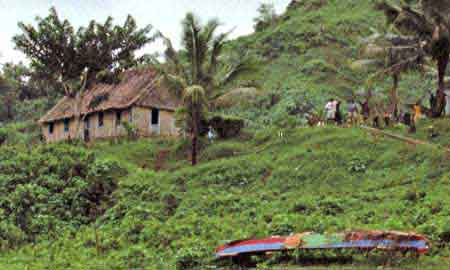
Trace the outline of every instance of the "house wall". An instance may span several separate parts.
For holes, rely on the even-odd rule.
[[[102,128],[99,125],[99,114],[96,113],[89,115],[88,120],[90,125],[89,132],[90,139],[103,138],[119,137],[127,135],[126,129],[121,125],[117,125],[116,110],[104,111],[104,119]],[[69,123],[69,132],[64,132],[64,121],[62,120],[54,122],[54,130],[52,134],[49,134],[49,123],[42,124],[42,133],[47,142],[55,142],[69,139],[70,138],[84,138],[84,123],[81,123],[79,127],[79,134],[77,134],[77,122],[75,119],[71,119]],[[133,107],[127,110],[123,110],[121,118],[122,122],[129,121],[130,115],[130,111],[132,116],[132,123],[137,126],[139,136],[149,136],[158,135],[153,132],[150,124],[151,122],[151,108],[137,107]],[[174,112],[160,110],[160,131],[159,135],[166,136],[175,136],[179,135],[179,131],[175,126]]]
[[[54,122],[54,127],[53,132],[51,135],[49,132],[49,124],[45,124],[41,126],[42,133],[47,142],[55,142],[63,140],[66,140],[70,138],[75,138],[76,129],[77,129],[76,121],[72,120],[69,123],[69,131],[64,131],[64,122],[65,121],[62,120]]]
[[[136,126],[137,124],[139,134],[142,136],[152,136],[156,135],[167,136],[179,136],[179,129],[175,125],[175,119],[174,112],[165,110],[159,110],[159,134],[154,130],[152,128],[151,124],[151,120],[152,108],[142,107],[133,107],[133,116]]]

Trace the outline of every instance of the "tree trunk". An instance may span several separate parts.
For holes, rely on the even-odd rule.
[[[191,155],[192,162],[192,166],[195,166],[197,163],[197,153],[198,135],[198,123],[197,118],[194,112],[193,122],[192,135],[192,157]]]
[[[448,64],[449,59],[449,55],[441,56],[438,60],[438,88],[436,96],[436,101],[432,109],[432,116],[435,118],[440,117],[442,114],[446,104],[445,95],[445,81],[444,83],[446,69]]]
[[[399,74],[394,74],[393,77],[393,87],[390,94],[392,110],[391,112],[394,119],[397,119],[398,115],[398,93],[397,93],[399,81]]]
[[[13,107],[12,103],[7,103],[6,108],[7,109],[6,112],[7,110],[6,114],[7,114],[6,116],[7,120],[13,120],[13,114],[12,110],[13,111],[12,107]]]
[[[80,131],[82,119],[82,93],[80,92],[78,92],[75,98],[75,118],[74,118],[76,122],[75,134],[75,138],[78,139],[84,138],[81,132]]]

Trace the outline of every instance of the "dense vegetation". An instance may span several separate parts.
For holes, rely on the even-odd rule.
[[[211,264],[214,247],[226,240],[288,233],[307,230],[324,231],[337,231],[357,228],[413,230],[426,234],[433,242],[431,253],[421,259],[421,264],[432,269],[445,269],[448,265],[450,229],[448,221],[450,203],[448,195],[450,191],[448,156],[442,152],[429,147],[413,147],[393,141],[373,137],[358,129],[320,128],[289,130],[282,139],[276,135],[276,130],[257,133],[252,139],[217,142],[203,150],[202,164],[194,168],[189,167],[179,149],[184,147],[179,142],[151,141],[124,142],[120,144],[103,143],[90,150],[80,150],[78,146],[58,145],[41,147],[30,152],[21,149],[6,148],[0,163],[2,170],[2,187],[10,190],[7,197],[1,199],[4,213],[15,213],[1,223],[9,228],[2,233],[3,251],[0,262],[5,269],[41,269],[48,267],[55,269],[131,269],[184,268]],[[99,182],[109,187],[103,189],[101,205],[110,207],[95,221],[88,218],[87,209],[93,208],[89,190]],[[171,157],[165,167],[179,169],[156,172],[145,167],[158,156],[158,149],[170,149]],[[101,254],[97,256],[94,228],[99,228]],[[118,163],[129,171],[125,177],[116,174],[120,171]],[[55,192],[56,186],[64,192]]]
[[[426,235],[432,242],[431,252],[419,260],[421,269],[447,269],[450,262],[450,189],[449,158],[446,152],[430,146],[415,147],[381,137],[375,137],[358,128],[302,128],[306,112],[320,113],[325,100],[330,97],[346,98],[371,85],[377,99],[386,101],[392,84],[390,76],[368,84],[367,80],[373,70],[365,67],[355,68],[354,62],[361,58],[366,37],[385,28],[384,17],[369,0],[313,0],[293,2],[285,14],[265,16],[254,34],[226,43],[224,49],[226,55],[246,48],[248,56],[259,60],[258,70],[242,75],[222,89],[225,99],[241,94],[248,95],[222,110],[225,115],[235,115],[245,118],[245,131],[237,138],[220,140],[214,143],[199,140],[199,167],[189,167],[189,142],[163,139],[101,142],[94,145],[70,144],[38,145],[38,129],[26,122],[17,122],[0,127],[0,213],[1,269],[188,269],[196,267],[204,269],[212,265],[214,247],[228,240],[314,230],[319,232],[355,229],[384,229],[413,230]],[[398,91],[401,99],[420,98],[434,83],[435,76],[412,73],[402,75]],[[449,119],[419,122],[416,137],[449,147]],[[356,255],[355,264],[376,264]],[[277,261],[277,257],[259,264],[262,268]],[[248,90],[226,92],[231,88],[243,86]],[[407,131],[399,125],[391,130],[400,133]],[[406,267],[410,264],[406,259],[395,262]],[[430,139],[430,125],[438,135]],[[284,263],[294,264],[294,256]],[[333,258],[336,254],[321,254]]]

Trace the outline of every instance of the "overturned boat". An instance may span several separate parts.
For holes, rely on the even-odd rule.
[[[260,239],[254,240],[250,239],[234,241],[224,245],[220,246],[216,249],[216,257],[220,259],[248,255],[254,255],[263,254],[271,252],[280,252],[298,249],[309,250],[326,249],[330,250],[337,249],[350,249],[371,251],[372,250],[401,251],[406,251],[415,252],[420,255],[427,252],[429,248],[428,240],[423,236],[412,232],[408,233],[395,231],[381,231],[373,230],[371,231],[351,231],[343,233],[326,234],[322,234],[311,232],[307,232],[284,237],[280,236],[275,236],[264,239]]]

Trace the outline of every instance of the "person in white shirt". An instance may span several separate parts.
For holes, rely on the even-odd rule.
[[[207,135],[210,142],[213,143],[215,138],[215,135],[211,126],[209,126],[209,130]]]
[[[325,106],[325,110],[326,118],[327,122],[332,121],[334,122],[335,121],[336,111],[337,101],[330,99]]]
[[[450,116],[450,90],[448,89],[444,91],[445,95],[446,103],[445,110],[445,114],[446,116]]]

